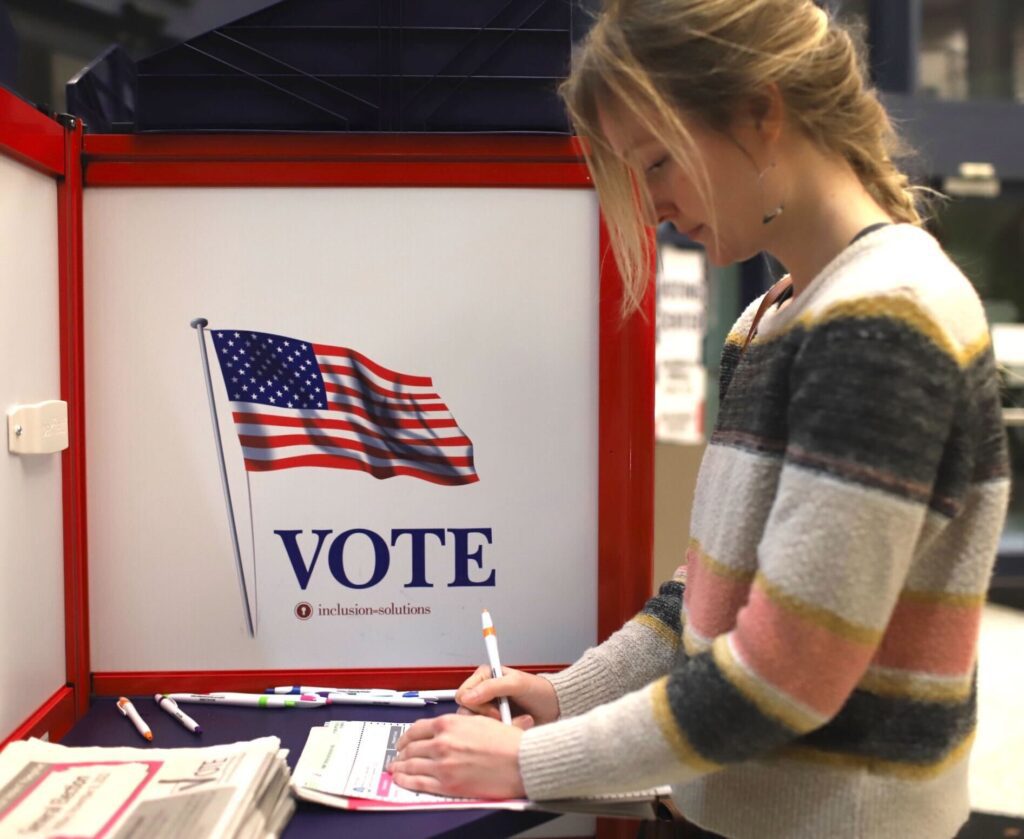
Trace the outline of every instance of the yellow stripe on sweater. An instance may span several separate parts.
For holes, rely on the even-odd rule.
[[[679,727],[672,712],[667,695],[667,677],[663,677],[652,684],[650,689],[653,715],[663,736],[669,744],[677,758],[681,762],[702,773],[712,772],[720,768],[719,764],[709,761],[699,754]]]
[[[762,573],[758,571],[753,585],[763,591],[774,603],[806,620],[814,623],[841,637],[856,643],[875,646],[881,641],[884,632],[848,621],[836,614],[821,607],[799,600],[768,581]]]
[[[757,343],[764,344],[778,339],[798,328],[809,330],[836,320],[846,319],[885,318],[899,321],[930,341],[961,368],[969,366],[975,359],[989,348],[991,341],[989,333],[984,331],[966,344],[961,345],[954,342],[949,333],[940,327],[933,316],[918,302],[909,296],[888,294],[837,301],[818,313],[806,312],[783,329],[766,336]]]
[[[631,620],[638,624],[654,631],[661,639],[665,641],[671,646],[673,650],[677,649],[681,640],[679,635],[659,620],[651,615],[644,613],[639,613]]]
[[[832,753],[801,746],[793,746],[782,749],[780,753],[783,757],[803,762],[810,762],[842,769],[865,770],[873,774],[895,777],[911,780],[926,780],[942,774],[955,764],[967,758],[975,736],[974,730],[943,758],[933,763],[910,763],[872,758],[849,754]]]
[[[973,676],[955,678],[930,678],[925,674],[869,668],[855,688],[883,697],[908,699],[925,702],[950,703],[960,703],[969,699],[973,688]]]
[[[738,569],[715,560],[703,549],[699,541],[695,538],[691,538],[689,546],[696,554],[699,562],[708,570],[717,576],[738,581],[748,581],[754,578],[756,569]]]
[[[922,603],[935,604],[964,608],[981,608],[986,600],[986,593],[962,593],[938,591],[928,591],[904,589],[900,595],[900,600]]]

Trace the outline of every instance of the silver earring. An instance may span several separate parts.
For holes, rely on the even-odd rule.
[[[771,211],[763,212],[762,220],[762,224],[767,225],[784,212],[784,202],[780,201]],[[764,187],[763,180],[766,173],[775,168],[776,164],[774,160],[770,165],[760,172],[758,176],[758,183],[762,199],[762,209],[764,205]]]

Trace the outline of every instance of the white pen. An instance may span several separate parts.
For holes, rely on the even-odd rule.
[[[153,741],[153,734],[149,727],[138,713],[134,706],[128,698],[122,696],[117,701],[117,707],[122,715],[128,717],[139,732],[147,741]]]
[[[264,692],[273,695],[318,694],[335,692],[357,694],[386,695],[401,695],[401,692],[389,689],[365,688],[325,687],[298,685],[291,686],[279,686],[268,689]]]
[[[317,694],[324,695],[331,693],[342,693],[357,696],[406,697],[423,698],[428,704],[440,701],[454,701],[456,689],[420,690],[409,690],[405,691],[392,689],[366,688],[324,687],[317,686],[295,685],[293,686],[278,686],[266,689],[265,694],[272,695]]]
[[[343,704],[409,707],[422,707],[428,704],[426,700],[419,697],[408,697],[396,695],[390,696],[333,692],[327,694],[327,704]]]
[[[483,633],[487,655],[493,678],[499,678],[502,674],[501,666],[498,651],[496,632],[488,610],[484,609],[482,613],[482,623]],[[512,722],[510,707],[507,696],[500,696],[499,701],[499,708],[502,721],[508,725]]]
[[[177,720],[187,729],[193,733],[198,734],[203,732],[200,725],[193,719],[182,711],[174,700],[168,696],[159,693],[154,695],[154,699],[160,708],[164,710]]]
[[[438,689],[434,690],[423,690],[406,692],[402,695],[411,696],[418,696],[428,701],[454,701],[457,693],[457,689]]]
[[[323,696],[306,695],[290,696],[226,692],[203,694],[181,693],[167,694],[169,698],[179,703],[215,704],[272,708],[309,708],[322,707],[328,704]]]

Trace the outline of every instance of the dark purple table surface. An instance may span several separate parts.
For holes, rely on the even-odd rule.
[[[133,703],[154,734],[152,745],[140,736],[130,721],[120,715],[112,697],[93,697],[89,711],[60,742],[70,746],[123,746],[163,748],[222,744],[272,735],[279,737],[283,748],[289,749],[288,763],[293,770],[311,728],[333,719],[353,719],[410,722],[425,716],[436,716],[455,711],[455,703],[441,703],[423,708],[395,708],[364,706],[331,706],[313,709],[263,709],[242,707],[183,705],[183,709],[203,727],[202,735],[193,735],[155,704],[152,696],[132,697]],[[392,837],[461,839],[507,837],[552,819],[555,815],[543,813],[478,810],[413,813],[356,813],[342,811],[298,800],[296,813],[282,835],[287,839],[317,839],[321,837]]]

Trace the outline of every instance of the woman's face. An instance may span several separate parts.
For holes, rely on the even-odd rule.
[[[617,155],[627,163],[647,187],[656,217],[648,220],[651,224],[669,221],[682,233],[704,246],[710,260],[717,265],[726,265],[749,258],[765,248],[765,231],[762,218],[781,185],[773,183],[771,170],[764,177],[763,189],[759,181],[755,150],[759,140],[752,118],[748,127],[739,122],[729,135],[711,129],[698,120],[688,120],[686,126],[694,140],[696,151],[706,170],[709,190],[706,202],[700,195],[698,174],[685,171],[669,154],[665,145],[628,109],[621,107],[600,108],[599,114],[602,130]]]

